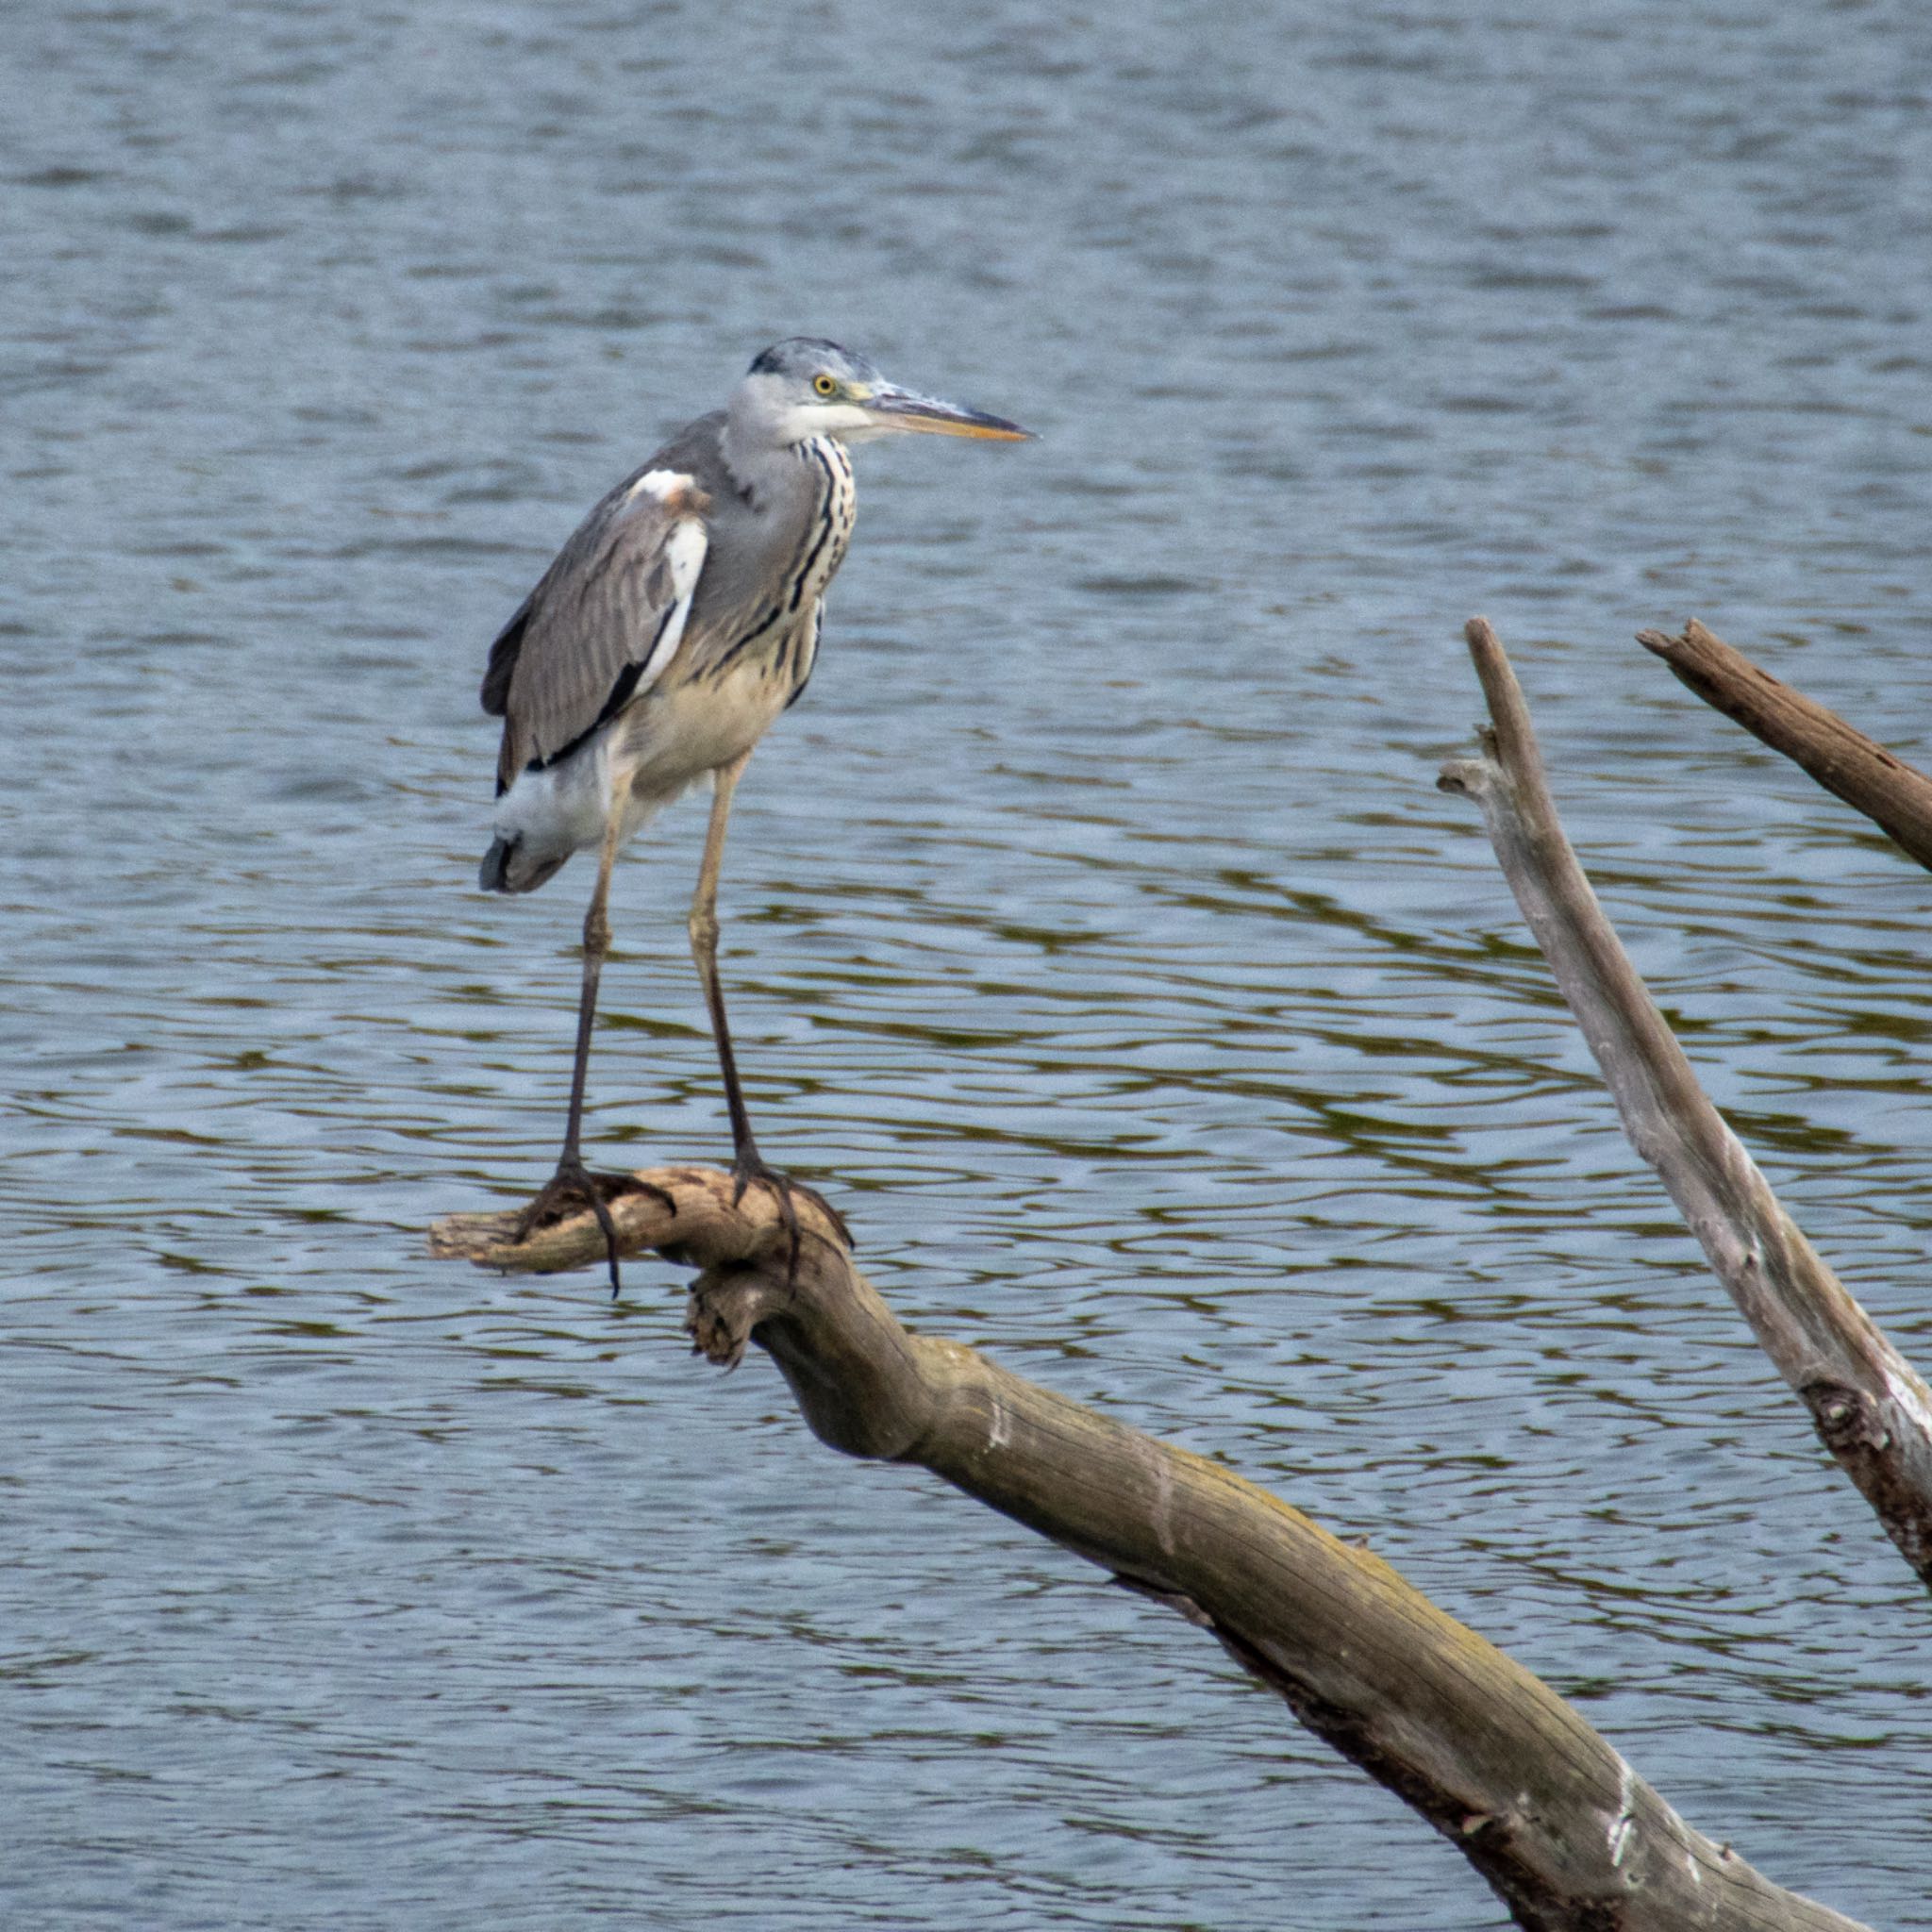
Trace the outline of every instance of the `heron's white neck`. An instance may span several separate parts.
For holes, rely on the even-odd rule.
[[[807,442],[826,432],[823,410],[779,405],[755,379],[741,385],[730,400],[721,441],[724,464],[738,489],[755,502],[791,475]]]

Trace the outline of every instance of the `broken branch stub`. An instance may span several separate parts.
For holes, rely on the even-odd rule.
[[[1634,1148],[1656,1170],[1772,1362],[1806,1404],[1819,1435],[1921,1580],[1932,1590],[1932,1392],[1810,1246],[1700,1086],[1687,1058],[1618,941],[1560,826],[1519,685],[1492,628],[1478,618],[1465,631],[1495,726],[1485,738],[1485,758],[1445,764],[1438,784],[1476,802],[1507,880],[1600,1067]]]
[[[1932,779],[1850,725],[1831,710],[1777,679],[1693,619],[1678,636],[1653,629],[1638,633],[1638,641],[1660,658],[1689,690],[1799,765],[1821,785],[1872,819],[1916,862],[1932,870]]]
[[[1690,1926],[1741,1932],[1857,1932],[1852,1921],[1774,1885],[1734,1854],[1694,1831],[1549,1687],[1428,1601],[1378,1557],[1338,1541],[1300,1512],[1215,1462],[1148,1437],[1011,1373],[970,1347],[908,1332],[860,1274],[816,1208],[802,1204],[799,1263],[791,1272],[782,1220],[761,1189],[734,1201],[731,1177],[709,1170],[660,1170],[638,1176],[651,1188],[610,1203],[623,1251],[654,1244],[702,1265],[688,1304],[687,1327],[708,1357],[730,1364],[754,1341],[774,1356],[814,1432],[845,1453],[919,1465],[1207,1627],[1243,1667],[1283,1697],[1306,1725],[1406,1801],[1460,1852],[1524,1927],[1542,1932],[1676,1932]],[[452,1217],[432,1232],[435,1251],[501,1267],[578,1268],[601,1263],[604,1239],[589,1213],[510,1248],[515,1215]]]

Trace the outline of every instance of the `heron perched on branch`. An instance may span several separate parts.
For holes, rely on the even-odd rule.
[[[598,979],[611,940],[606,907],[617,852],[663,805],[708,776],[714,799],[688,928],[720,1058],[740,1191],[755,1181],[774,1189],[796,1241],[791,1181],[759,1158],[741,1091],[717,970],[716,892],[727,821],[737,782],[759,737],[804,691],[818,654],[824,591],[841,562],[855,524],[856,490],[845,444],[908,430],[1010,441],[1029,435],[1013,424],[891,385],[868,358],[826,341],[795,337],[761,352],[723,409],[696,419],[591,509],[492,644],[480,693],[485,711],[503,718],[493,841],[479,871],[485,891],[525,893],[544,885],[576,851],[597,851],[598,873],[583,928],[583,976],[568,1118],[558,1170],[520,1216],[516,1239],[564,1211],[588,1204],[606,1236],[613,1291],[619,1284],[615,1229],[604,1200],[629,1176],[591,1174],[581,1159],[580,1133]]]

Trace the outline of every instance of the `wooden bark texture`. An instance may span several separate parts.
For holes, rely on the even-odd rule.
[[[772,1199],[758,1189],[735,1201],[731,1177],[712,1170],[657,1169],[610,1207],[625,1252],[653,1248],[702,1270],[691,1290],[686,1324],[700,1353],[729,1366],[754,1340],[776,1360],[812,1430],[844,1454],[922,1465],[985,1504],[1072,1550],[1211,1632],[1244,1667],[1284,1697],[1303,1723],[1399,1795],[1463,1854],[1524,1927],[1539,1932],[1845,1931],[1854,1922],[1772,1885],[1736,1854],[1695,1832],[1554,1690],[1425,1599],[1375,1556],[1340,1541],[1295,1509],[1215,1462],[1152,1439],[1010,1373],[969,1347],[907,1331],[866,1280],[816,1207],[803,1201],[797,1266]],[[455,1216],[432,1231],[434,1251],[500,1268],[544,1271],[598,1264],[603,1238],[588,1213],[508,1246],[514,1214]]]
[[[1755,1162],[1703,1091],[1687,1058],[1624,953],[1560,826],[1520,688],[1492,629],[1478,618],[1467,633],[1493,721],[1482,759],[1445,765],[1439,784],[1476,802],[1507,879],[1604,1074],[1634,1148],[1659,1174],[1684,1219],[1775,1367],[1806,1404],[1818,1435],[1866,1500],[1919,1579],[1932,1590],[1932,1392],[1833,1274],[1781,1207]]]
[[[1832,711],[1783,683],[1693,619],[1678,636],[1653,629],[1638,633],[1638,641],[1662,658],[1690,690],[1807,771],[1821,785],[1869,817],[1921,865],[1932,870],[1932,779],[1852,727]]]

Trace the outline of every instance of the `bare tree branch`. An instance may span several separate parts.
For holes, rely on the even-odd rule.
[[[1677,637],[1655,629],[1639,632],[1638,641],[1662,658],[1687,688],[1805,769],[1821,785],[1872,819],[1921,865],[1932,870],[1932,779],[1844,723],[1832,711],[1775,678],[1693,619]]]
[[[702,1354],[730,1365],[753,1341],[775,1358],[813,1431],[843,1453],[918,1464],[1203,1625],[1316,1733],[1396,1793],[1462,1853],[1524,1927],[1539,1932],[1854,1932],[1853,1922],[1781,1889],[1689,1826],[1554,1690],[1419,1594],[1381,1559],[1338,1541],[1295,1509],[1214,1462],[1154,1440],[1008,1372],[969,1347],[908,1332],[859,1274],[814,1203],[798,1199],[803,1241],[792,1275],[784,1224],[761,1189],[734,1202],[731,1177],[714,1171],[664,1169],[639,1175],[640,1190],[609,1204],[624,1251],[656,1248],[703,1269],[691,1291],[686,1324]],[[453,1217],[432,1231],[434,1251],[504,1268],[550,1270],[598,1264],[604,1239],[588,1213],[509,1247],[515,1214]]]
[[[1492,629],[1479,618],[1466,626],[1470,646],[1495,725],[1484,735],[1484,758],[1446,765],[1438,783],[1476,801],[1507,881],[1604,1074],[1634,1148],[1657,1172],[1773,1363],[1807,1406],[1817,1432],[1923,1582],[1932,1590],[1932,1392],[1826,1266],[1782,1208],[1749,1155],[1704,1093],[1682,1051],[1616,938],[1558,823],[1520,687]]]

